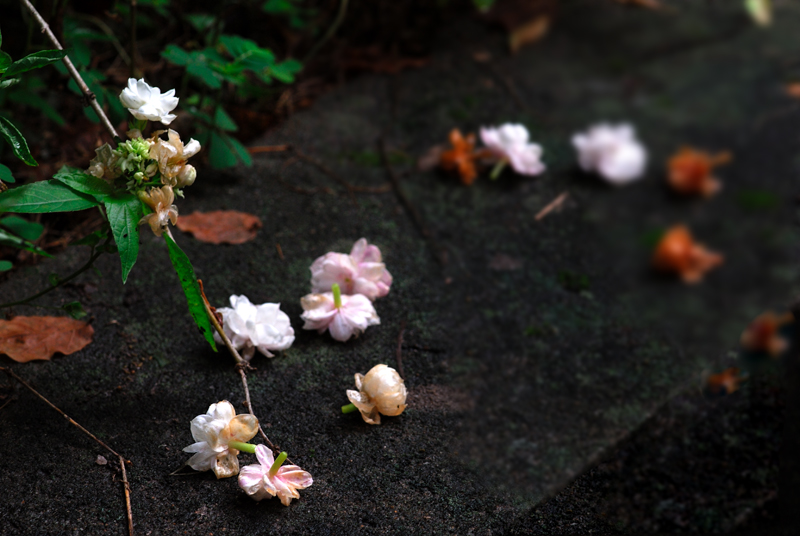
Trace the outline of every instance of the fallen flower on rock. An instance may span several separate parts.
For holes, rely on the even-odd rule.
[[[747,350],[753,352],[762,352],[774,357],[780,356],[789,346],[789,341],[781,335],[779,330],[783,326],[794,322],[794,318],[792,314],[788,312],[780,315],[772,311],[767,311],[754,319],[743,332],[740,339],[741,345]]]
[[[295,337],[288,315],[279,309],[280,303],[266,303],[254,306],[246,296],[231,295],[229,299],[231,307],[219,307],[216,311],[222,315],[224,332],[236,349],[241,351],[242,357],[246,360],[250,360],[253,356],[256,349],[267,357],[275,357],[270,351],[280,351],[288,349],[294,341]],[[222,339],[216,331],[213,336],[217,342],[222,343]]]
[[[703,245],[694,242],[688,228],[682,225],[677,225],[668,230],[661,239],[656,248],[653,258],[653,264],[657,270],[678,274],[685,283],[695,283],[700,281],[706,272],[722,264],[724,259],[722,255],[707,250]]]
[[[181,217],[176,224],[181,231],[190,233],[199,241],[215,244],[220,244],[224,243],[236,245],[244,243],[254,239],[262,225],[261,220],[256,215],[235,211],[215,211],[204,213],[199,211]]]
[[[444,170],[457,173],[462,183],[466,185],[471,185],[477,177],[476,160],[481,157],[481,153],[475,150],[476,139],[474,134],[470,134],[464,137],[459,129],[453,129],[449,135],[449,140],[453,148],[442,152],[440,158],[440,165]]]
[[[614,125],[606,124],[598,124],[583,133],[579,133],[573,136],[572,143],[578,152],[579,165],[584,171],[596,173],[610,183],[617,185],[623,185],[641,177],[646,167],[647,153],[644,147],[636,138],[634,128],[627,124]]]
[[[497,179],[505,165],[510,164],[515,171],[522,175],[536,176],[545,170],[545,166],[541,161],[542,149],[540,145],[533,143],[529,143],[529,133],[525,126],[518,124],[504,124],[499,127],[481,128],[480,133],[483,142],[491,153],[497,160],[497,164],[491,174],[491,179]]]
[[[196,416],[191,422],[191,431],[196,443],[184,448],[183,452],[194,453],[187,463],[192,469],[199,471],[213,470],[218,479],[225,478],[236,475],[239,471],[238,455],[239,451],[255,452],[255,445],[245,443],[255,436],[258,430],[258,421],[255,416],[248,414],[236,415],[233,405],[226,401],[221,401],[208,407],[207,414]]]
[[[66,317],[22,316],[17,316],[10,320],[0,320],[0,353],[8,355],[11,359],[22,363],[34,360],[49,360],[57,352],[67,355],[77,352],[92,342],[94,328],[85,322]]]
[[[684,195],[701,195],[709,198],[720,190],[721,185],[717,179],[711,175],[712,169],[717,166],[727,163],[731,158],[730,153],[725,152],[714,155],[687,147],[684,147],[671,157],[667,165],[667,171],[668,183],[673,190]]]
[[[369,326],[380,324],[380,320],[370,300],[362,295],[342,295],[338,284],[333,284],[332,292],[320,293],[313,293],[305,296],[300,300],[304,311],[301,317],[305,322],[303,329],[316,330],[321,334],[328,330],[334,339],[343,342],[347,341],[353,336],[357,336]]]
[[[388,294],[393,280],[391,275],[385,267],[380,250],[377,246],[368,244],[365,238],[361,238],[353,246],[349,255],[340,253],[330,252],[316,259],[310,268],[312,275],[311,281],[312,293],[324,292],[332,288],[332,284],[338,284],[341,291],[347,295],[361,294],[373,301]]]
[[[358,410],[366,423],[376,425],[380,424],[381,420],[380,415],[391,416],[400,415],[406,408],[407,391],[403,380],[396,370],[384,364],[380,364],[375,366],[364,376],[359,373],[355,373],[355,381],[357,390],[347,390],[347,396],[351,404],[342,407],[343,414]]]
[[[739,389],[741,383],[747,380],[747,376],[740,375],[740,370],[736,367],[732,367],[720,373],[711,375],[706,379],[706,390],[713,395],[720,395],[731,394]]]
[[[257,501],[277,495],[284,506],[289,506],[292,499],[300,499],[297,489],[305,489],[313,484],[312,475],[295,465],[282,465],[288,456],[283,452],[274,460],[272,451],[263,445],[257,445],[254,450],[259,463],[246,466],[241,469],[238,480],[240,487],[252,498]]]

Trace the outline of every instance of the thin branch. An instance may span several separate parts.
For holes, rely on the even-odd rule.
[[[291,150],[291,146],[287,144],[280,145],[262,146],[251,147],[247,149],[248,153],[253,154],[273,152],[282,152],[286,151]]]
[[[137,44],[137,0],[130,0],[130,56],[130,77],[137,78],[136,66]]]
[[[344,20],[348,4],[348,0],[340,0],[339,10],[335,19],[323,37],[316,43],[303,60],[303,64],[308,64],[311,59],[318,53],[321,48],[335,33]]]
[[[85,99],[94,110],[104,126],[113,139],[119,137],[114,127],[97,101],[95,96],[80,75],[68,56],[64,56],[63,61],[68,71],[79,87]],[[20,0],[23,5],[37,21],[41,28],[41,32],[46,34],[53,46],[59,50],[63,50],[62,46],[51,30],[49,26],[29,0]]]
[[[132,512],[130,498],[130,488],[125,467],[126,461],[122,455],[117,452],[67,415],[66,413],[56,406],[32,387],[12,370],[6,367],[0,367],[0,369],[29,390],[35,395],[60,414],[72,424],[108,451],[118,457],[121,468],[126,501],[126,509],[128,522],[129,536],[134,536],[133,527]]]
[[[569,191],[563,192],[547,205],[536,214],[535,219],[536,221],[540,221],[549,214],[549,213],[561,208],[569,195]]]

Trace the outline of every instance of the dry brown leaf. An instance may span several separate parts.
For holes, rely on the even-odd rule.
[[[57,352],[67,355],[74,353],[82,349],[91,342],[94,331],[91,325],[84,322],[67,317],[18,316],[10,320],[0,320],[0,353],[6,354],[12,359],[18,362],[26,362],[34,360],[49,360]]]
[[[784,87],[786,93],[789,97],[796,98],[800,99],[800,83],[796,82],[788,84]]]
[[[214,244],[242,244],[255,238],[258,230],[262,227],[262,222],[256,215],[235,211],[214,211],[209,213],[195,212],[186,216],[182,216],[178,219],[177,226],[181,231],[191,233],[197,240]]]
[[[519,49],[525,45],[533,43],[541,39],[546,34],[550,24],[550,17],[545,14],[529,21],[513,30],[509,36],[509,47],[512,53],[516,53]]]

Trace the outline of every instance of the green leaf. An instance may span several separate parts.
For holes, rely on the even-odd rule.
[[[30,153],[27,143],[24,137],[14,125],[6,118],[0,116],[0,133],[12,147],[14,154],[29,166],[37,166],[38,164]]]
[[[63,50],[43,50],[31,54],[21,59],[14,62],[5,72],[5,76],[14,76],[31,70],[40,68],[55,62],[59,61],[66,56],[67,52]]]
[[[215,342],[213,336],[213,328],[207,314],[203,298],[193,268],[189,259],[169,235],[165,233],[164,237],[168,247],[171,261],[178,275],[187,300],[189,311],[200,331],[214,350],[217,351]]]
[[[9,78],[11,79],[7,79],[0,81],[0,89],[4,89],[12,86],[20,82],[20,78]],[[0,61],[2,61],[1,58]]]
[[[235,154],[228,145],[223,137],[227,138],[229,136],[216,132],[212,132],[210,137],[209,156],[209,163],[213,168],[218,169],[235,166],[238,162]]]
[[[228,145],[231,150],[242,163],[247,166],[252,166],[252,159],[249,153],[245,147],[236,139],[230,136],[225,136],[225,141]]]
[[[38,239],[44,231],[44,226],[39,223],[27,220],[18,216],[8,216],[0,220],[0,224],[14,233],[27,240],[32,242]]]
[[[222,87],[222,83],[217,73],[206,64],[197,62],[199,63],[195,63],[189,64],[186,71],[193,76],[199,79],[211,89],[218,89]]]
[[[210,29],[214,23],[216,19],[213,15],[203,14],[191,14],[185,16],[189,23],[194,27],[197,32],[203,33]]]
[[[5,260],[1,260],[3,261],[0,261],[0,271],[7,271],[13,268],[13,264],[10,262]]]
[[[293,59],[288,59],[268,69],[266,73],[284,83],[292,83],[294,80],[294,75],[302,70],[302,63]]]
[[[108,197],[115,194],[115,189],[107,182],[91,175],[80,169],[63,166],[52,178],[79,192],[95,197],[99,201],[103,202]]]
[[[10,183],[14,183],[15,181],[10,169],[4,165],[0,163],[0,181]]]
[[[0,74],[4,73],[13,62],[13,61],[10,55],[3,51],[0,51]]]
[[[79,301],[73,301],[62,306],[61,308],[74,319],[78,320],[88,315]]]
[[[67,122],[64,118],[56,109],[51,106],[49,102],[37,93],[31,91],[30,84],[26,84],[12,91],[8,96],[9,101],[26,105],[36,108],[46,116],[60,126],[64,126]],[[18,81],[20,79],[10,79]],[[1,87],[3,82],[0,82]]]
[[[129,273],[136,261],[139,249],[139,222],[143,216],[142,202],[134,195],[129,194],[118,198],[107,198],[104,202],[110,225],[119,254],[121,263],[122,280],[125,284]]]
[[[214,118],[214,125],[222,130],[227,131],[237,131],[238,127],[232,118],[224,110],[221,106],[217,107]]]
[[[180,66],[184,66],[191,62],[192,58],[189,52],[174,44],[170,44],[161,52],[161,56],[171,62]]]
[[[46,257],[53,257],[33,244],[4,230],[0,229],[0,244],[14,247],[20,249],[26,250]]]
[[[76,191],[56,180],[49,180],[25,185],[14,188],[0,194],[0,211],[20,213],[43,213],[76,211],[94,207],[99,204],[97,200]]]
[[[70,246],[83,245],[87,245],[93,247],[97,245],[100,241],[106,239],[107,235],[107,229],[103,229],[94,232],[90,234],[83,238],[69,244]]]

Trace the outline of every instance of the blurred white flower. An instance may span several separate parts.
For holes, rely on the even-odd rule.
[[[242,357],[248,361],[252,358],[256,349],[266,357],[275,357],[270,351],[279,351],[288,349],[294,341],[295,337],[288,315],[281,311],[279,303],[266,303],[259,305],[252,304],[246,296],[233,295],[229,297],[231,308],[223,307],[216,309],[223,316],[223,329],[226,335],[237,350],[241,350]],[[214,332],[214,337],[217,342],[223,342],[218,334]]]
[[[545,171],[545,166],[541,161],[542,149],[540,145],[533,143],[529,143],[529,133],[525,126],[518,124],[505,124],[496,128],[492,127],[480,129],[480,135],[484,144],[503,161],[509,162],[516,172],[523,175],[537,175]]]
[[[175,90],[171,89],[162,95],[160,88],[151,86],[142,79],[137,80],[131,77],[128,81],[128,87],[123,90],[119,97],[121,102],[136,119],[143,120],[159,121],[165,125],[169,125],[177,116],[169,113],[178,106],[179,99],[175,97]]]
[[[325,292],[331,289],[333,284],[339,284],[342,293],[347,295],[362,294],[371,300],[388,295],[393,278],[385,267],[380,250],[377,246],[368,244],[366,239],[362,238],[354,244],[350,254],[330,252],[316,259],[310,268],[312,274],[311,283],[313,293]]]
[[[238,480],[240,487],[252,498],[257,501],[277,495],[285,506],[289,506],[292,499],[300,499],[297,489],[305,489],[313,484],[313,479],[311,475],[296,465],[283,465],[275,469],[274,475],[270,470],[275,462],[272,451],[263,445],[256,445],[255,453],[259,463],[246,466],[241,469]]]
[[[195,417],[191,422],[191,431],[196,443],[184,448],[184,452],[195,453],[186,464],[198,471],[213,470],[218,479],[233,476],[239,472],[238,455],[239,451],[229,446],[229,442],[233,441],[245,443],[254,437],[258,430],[258,420],[254,416],[247,414],[236,415],[234,407],[227,401],[221,401],[210,406],[206,414]]]
[[[370,424],[380,424],[380,415],[393,416],[400,415],[406,407],[407,390],[402,379],[396,370],[384,364],[380,364],[375,366],[364,376],[359,373],[355,373],[356,390],[347,390],[348,399],[359,410],[364,421]]]
[[[621,185],[632,181],[642,176],[646,166],[647,154],[643,145],[636,139],[634,128],[627,124],[614,125],[604,124],[597,124],[584,133],[579,133],[573,136],[572,142],[578,153],[579,164],[583,170],[590,172],[595,172],[612,184]]]
[[[300,299],[304,312],[301,318],[306,321],[302,329],[317,330],[320,334],[328,330],[334,339],[342,342],[346,341],[353,336],[357,336],[369,326],[380,324],[380,320],[370,300],[363,295],[358,294],[350,296],[340,295],[341,304],[337,308],[332,291],[318,294],[310,294]]]

